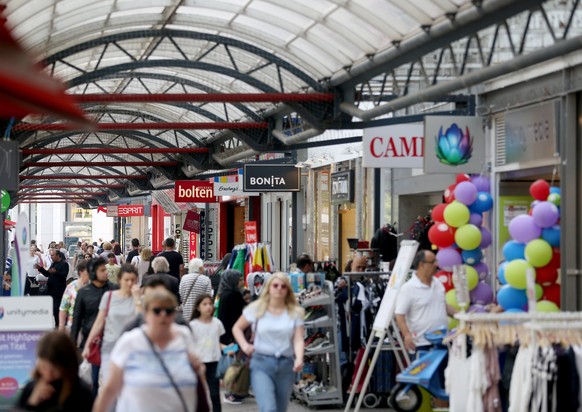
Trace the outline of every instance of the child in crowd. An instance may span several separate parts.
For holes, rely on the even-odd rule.
[[[243,293],[243,300],[245,301],[245,305],[248,305],[250,302],[251,304],[251,294],[250,290],[246,289],[244,289],[242,293]]]
[[[120,267],[117,263],[117,259],[114,253],[109,253],[107,257],[108,257],[108,263],[105,265],[107,269],[108,275],[108,280],[114,284],[118,284],[117,275],[120,271]]]
[[[209,294],[204,294],[199,296],[196,300],[190,324],[198,354],[201,360],[206,365],[206,378],[208,385],[214,412],[221,412],[221,406],[219,388],[219,381],[216,376],[216,370],[224,345],[220,344],[220,337],[226,332],[222,323],[218,318],[213,317],[214,309],[213,299]]]

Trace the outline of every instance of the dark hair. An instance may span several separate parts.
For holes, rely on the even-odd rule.
[[[142,284],[141,286],[145,288],[146,287],[150,287],[154,288],[160,285],[164,286],[168,291],[171,291],[171,287],[169,283],[166,279],[164,275],[160,275],[152,274],[151,275],[147,275],[143,277]]]
[[[170,248],[174,248],[175,247],[175,243],[174,239],[170,238],[167,238],[165,241],[165,246]]]
[[[78,273],[85,271],[87,271],[87,263],[89,263],[85,260],[81,259],[78,263],[76,269]]]
[[[298,268],[302,270],[305,266],[309,264],[313,264],[313,261],[310,256],[306,254],[301,254],[297,259],[296,264]]]
[[[139,277],[136,267],[130,263],[124,263],[121,267],[117,275],[118,282],[120,280],[121,280],[123,274],[125,273],[129,273],[133,274],[137,277]]]
[[[243,297],[247,295],[250,295],[251,294],[250,290],[245,288],[245,289],[242,290],[242,293]]]
[[[116,258],[115,254],[113,253],[110,253],[108,254],[107,255],[108,260],[110,258]]]
[[[59,250],[55,250],[55,254],[58,255],[60,260],[66,260],[66,255],[65,257],[64,253]]]
[[[349,259],[346,263],[345,267],[344,268],[344,272],[351,272],[351,268],[353,261],[353,259]]]
[[[121,255],[122,253],[121,247],[119,243],[116,243],[114,247],[113,248],[113,253],[116,255]]]
[[[201,314],[198,308],[201,303],[206,299],[210,299],[211,302],[213,302],[212,297],[208,294],[203,294],[198,296],[195,302],[194,307],[190,321],[198,318],[202,315]]]
[[[96,272],[99,266],[102,266],[107,265],[107,261],[101,257],[97,257],[99,258],[94,258],[89,261],[87,265],[87,269],[89,273],[89,276],[91,280],[96,280]]]
[[[417,270],[420,264],[421,263],[425,262],[426,258],[426,252],[425,250],[421,250],[419,251],[418,251],[412,263],[412,269]]]
[[[59,405],[63,405],[71,393],[74,385],[78,378],[79,361],[77,348],[70,336],[62,331],[53,331],[44,335],[39,341],[37,347],[37,357],[47,361],[59,369],[63,376],[63,386],[58,399]],[[39,380],[40,376],[38,369],[34,369],[33,377]]]
[[[134,247],[138,247],[140,245],[139,240],[140,239],[134,238],[131,241],[131,245]]]

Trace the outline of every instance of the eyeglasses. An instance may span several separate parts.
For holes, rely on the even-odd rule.
[[[430,264],[434,264],[437,260],[435,259],[431,261],[425,261],[424,263]]]
[[[168,308],[163,308],[157,307],[151,309],[154,314],[158,316],[163,312],[168,316],[172,315],[175,311],[175,308],[172,307]]]
[[[280,289],[285,290],[287,289],[287,285],[283,284],[272,284],[272,287],[276,289]]]

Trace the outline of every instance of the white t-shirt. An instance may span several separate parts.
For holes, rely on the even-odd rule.
[[[158,358],[154,353],[141,327],[125,333],[120,337],[111,354],[110,362],[123,370],[123,386],[115,409],[120,412],[135,411],[145,411],[168,412],[183,411],[183,407],[179,398],[167,375],[164,371]],[[188,406],[188,411],[192,412],[196,410],[197,399],[196,394],[197,378],[189,364],[188,352],[194,353],[194,345],[190,332],[187,327],[179,325],[171,325],[178,330],[178,336],[173,340],[162,350],[156,346],[156,350],[161,356]]]
[[[219,361],[221,354],[219,338],[226,332],[222,323],[218,318],[213,317],[210,323],[203,322],[198,319],[195,319],[190,322],[196,353],[198,355],[202,362],[206,363]]]
[[[445,289],[441,282],[433,278],[430,286],[422,283],[415,273],[409,281],[403,285],[397,297],[395,314],[405,315],[407,325],[411,333],[416,346],[420,346],[431,345],[424,337],[424,334],[437,328],[448,326],[445,297]]]

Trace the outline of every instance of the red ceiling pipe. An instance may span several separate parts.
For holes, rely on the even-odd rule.
[[[107,166],[116,167],[126,167],[139,166],[137,167],[154,166],[160,167],[169,166],[176,166],[180,165],[180,162],[174,161],[162,161],[158,162],[154,161],[143,161],[121,162],[110,162],[76,161],[64,161],[60,162],[56,161],[54,162],[25,162],[21,165],[24,167],[44,167],[48,168],[55,167],[103,167]]]
[[[54,200],[70,200],[85,201],[94,199],[94,197],[48,197],[44,198],[24,197],[19,197],[19,199],[24,200],[32,201],[37,200],[41,201]]]
[[[121,184],[72,184],[70,185],[20,185],[19,188],[22,189],[44,189],[48,190],[55,189],[84,188],[125,188],[125,185]]]
[[[236,103],[261,102],[271,103],[284,102],[330,102],[334,100],[334,93],[245,93],[225,94],[217,93],[199,94],[194,93],[192,94],[93,94],[69,95],[74,97],[77,102],[82,103],[163,103],[186,102],[199,102]]]
[[[86,195],[107,195],[109,192],[101,191],[92,192],[90,191],[81,191],[79,192],[18,192],[17,195],[20,196],[39,196],[60,195],[79,196]]]
[[[66,148],[50,149],[21,149],[23,155],[41,155],[64,154],[147,154],[157,154],[188,153],[205,153],[209,152],[209,148],[205,147],[177,148],[178,147],[170,148],[124,148],[120,147],[116,148],[112,147],[104,148],[76,148],[64,147]]]
[[[94,128],[98,131],[142,130],[208,130],[231,129],[268,129],[268,122],[196,122],[189,123],[181,122],[155,122],[141,123],[137,122],[135,123],[97,123]],[[86,130],[73,123],[39,124],[21,123],[13,127],[13,131],[61,131]]]
[[[28,179],[41,180],[46,179],[50,180],[63,179],[71,180],[72,179],[129,179],[148,179],[148,176],[144,175],[23,175],[19,177],[21,181]]]
[[[17,201],[18,204],[72,204],[87,203],[84,201],[72,201],[74,200],[66,201],[34,201],[25,200],[23,201]]]

